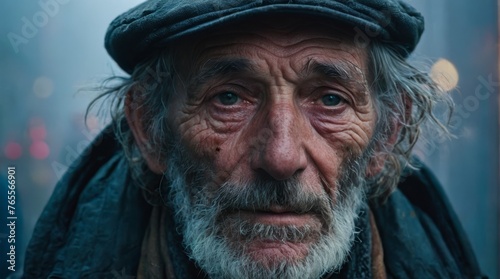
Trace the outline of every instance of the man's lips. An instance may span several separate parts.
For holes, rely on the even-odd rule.
[[[232,213],[236,215],[240,218],[245,219],[253,223],[258,223],[270,225],[285,226],[289,226],[291,225],[299,227],[306,225],[312,226],[311,225],[320,224],[320,222],[315,214],[311,212],[301,212],[299,213],[295,210],[279,206],[273,206],[269,209],[255,210],[239,210]]]

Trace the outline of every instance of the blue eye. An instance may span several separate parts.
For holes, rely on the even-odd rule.
[[[238,102],[240,98],[234,93],[229,91],[218,94],[216,97],[222,104],[228,106],[233,105]]]
[[[328,95],[324,95],[321,99],[324,105],[327,106],[335,106],[340,104],[343,100],[340,96],[332,94],[326,94]]]

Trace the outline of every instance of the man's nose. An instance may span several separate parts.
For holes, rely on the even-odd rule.
[[[266,119],[264,120],[265,126],[271,131],[266,138],[261,142],[262,146],[258,150],[252,164],[253,170],[263,171],[277,180],[286,180],[303,171],[307,165],[307,158],[304,143],[304,136],[307,132],[301,128],[303,122],[297,108],[292,105],[283,106],[276,105],[269,109]]]

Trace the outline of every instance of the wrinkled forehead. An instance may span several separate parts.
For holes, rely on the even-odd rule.
[[[322,56],[350,64],[362,71],[366,69],[366,49],[358,46],[354,42],[355,30],[351,27],[323,19],[318,19],[306,16],[296,17],[281,15],[257,17],[236,22],[207,32],[202,36],[187,38],[181,46],[184,65],[189,65],[188,72],[202,65],[208,60],[218,56],[235,56],[240,55],[246,51],[261,52],[267,52],[267,48],[274,48],[274,53],[287,57],[298,53],[309,60],[319,59],[314,56]],[[319,52],[315,50],[324,50]]]

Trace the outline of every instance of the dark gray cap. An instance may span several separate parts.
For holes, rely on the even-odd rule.
[[[352,26],[355,39],[362,43],[368,43],[373,39],[390,44],[401,56],[406,57],[414,50],[424,29],[424,20],[420,13],[408,4],[398,0],[148,0],[114,19],[108,28],[105,40],[105,45],[108,52],[123,70],[131,74],[136,65],[161,48],[186,36],[206,31],[210,28],[228,25],[237,20],[246,19],[259,15],[274,14],[289,14],[295,18],[301,15],[328,19],[345,25]]]

